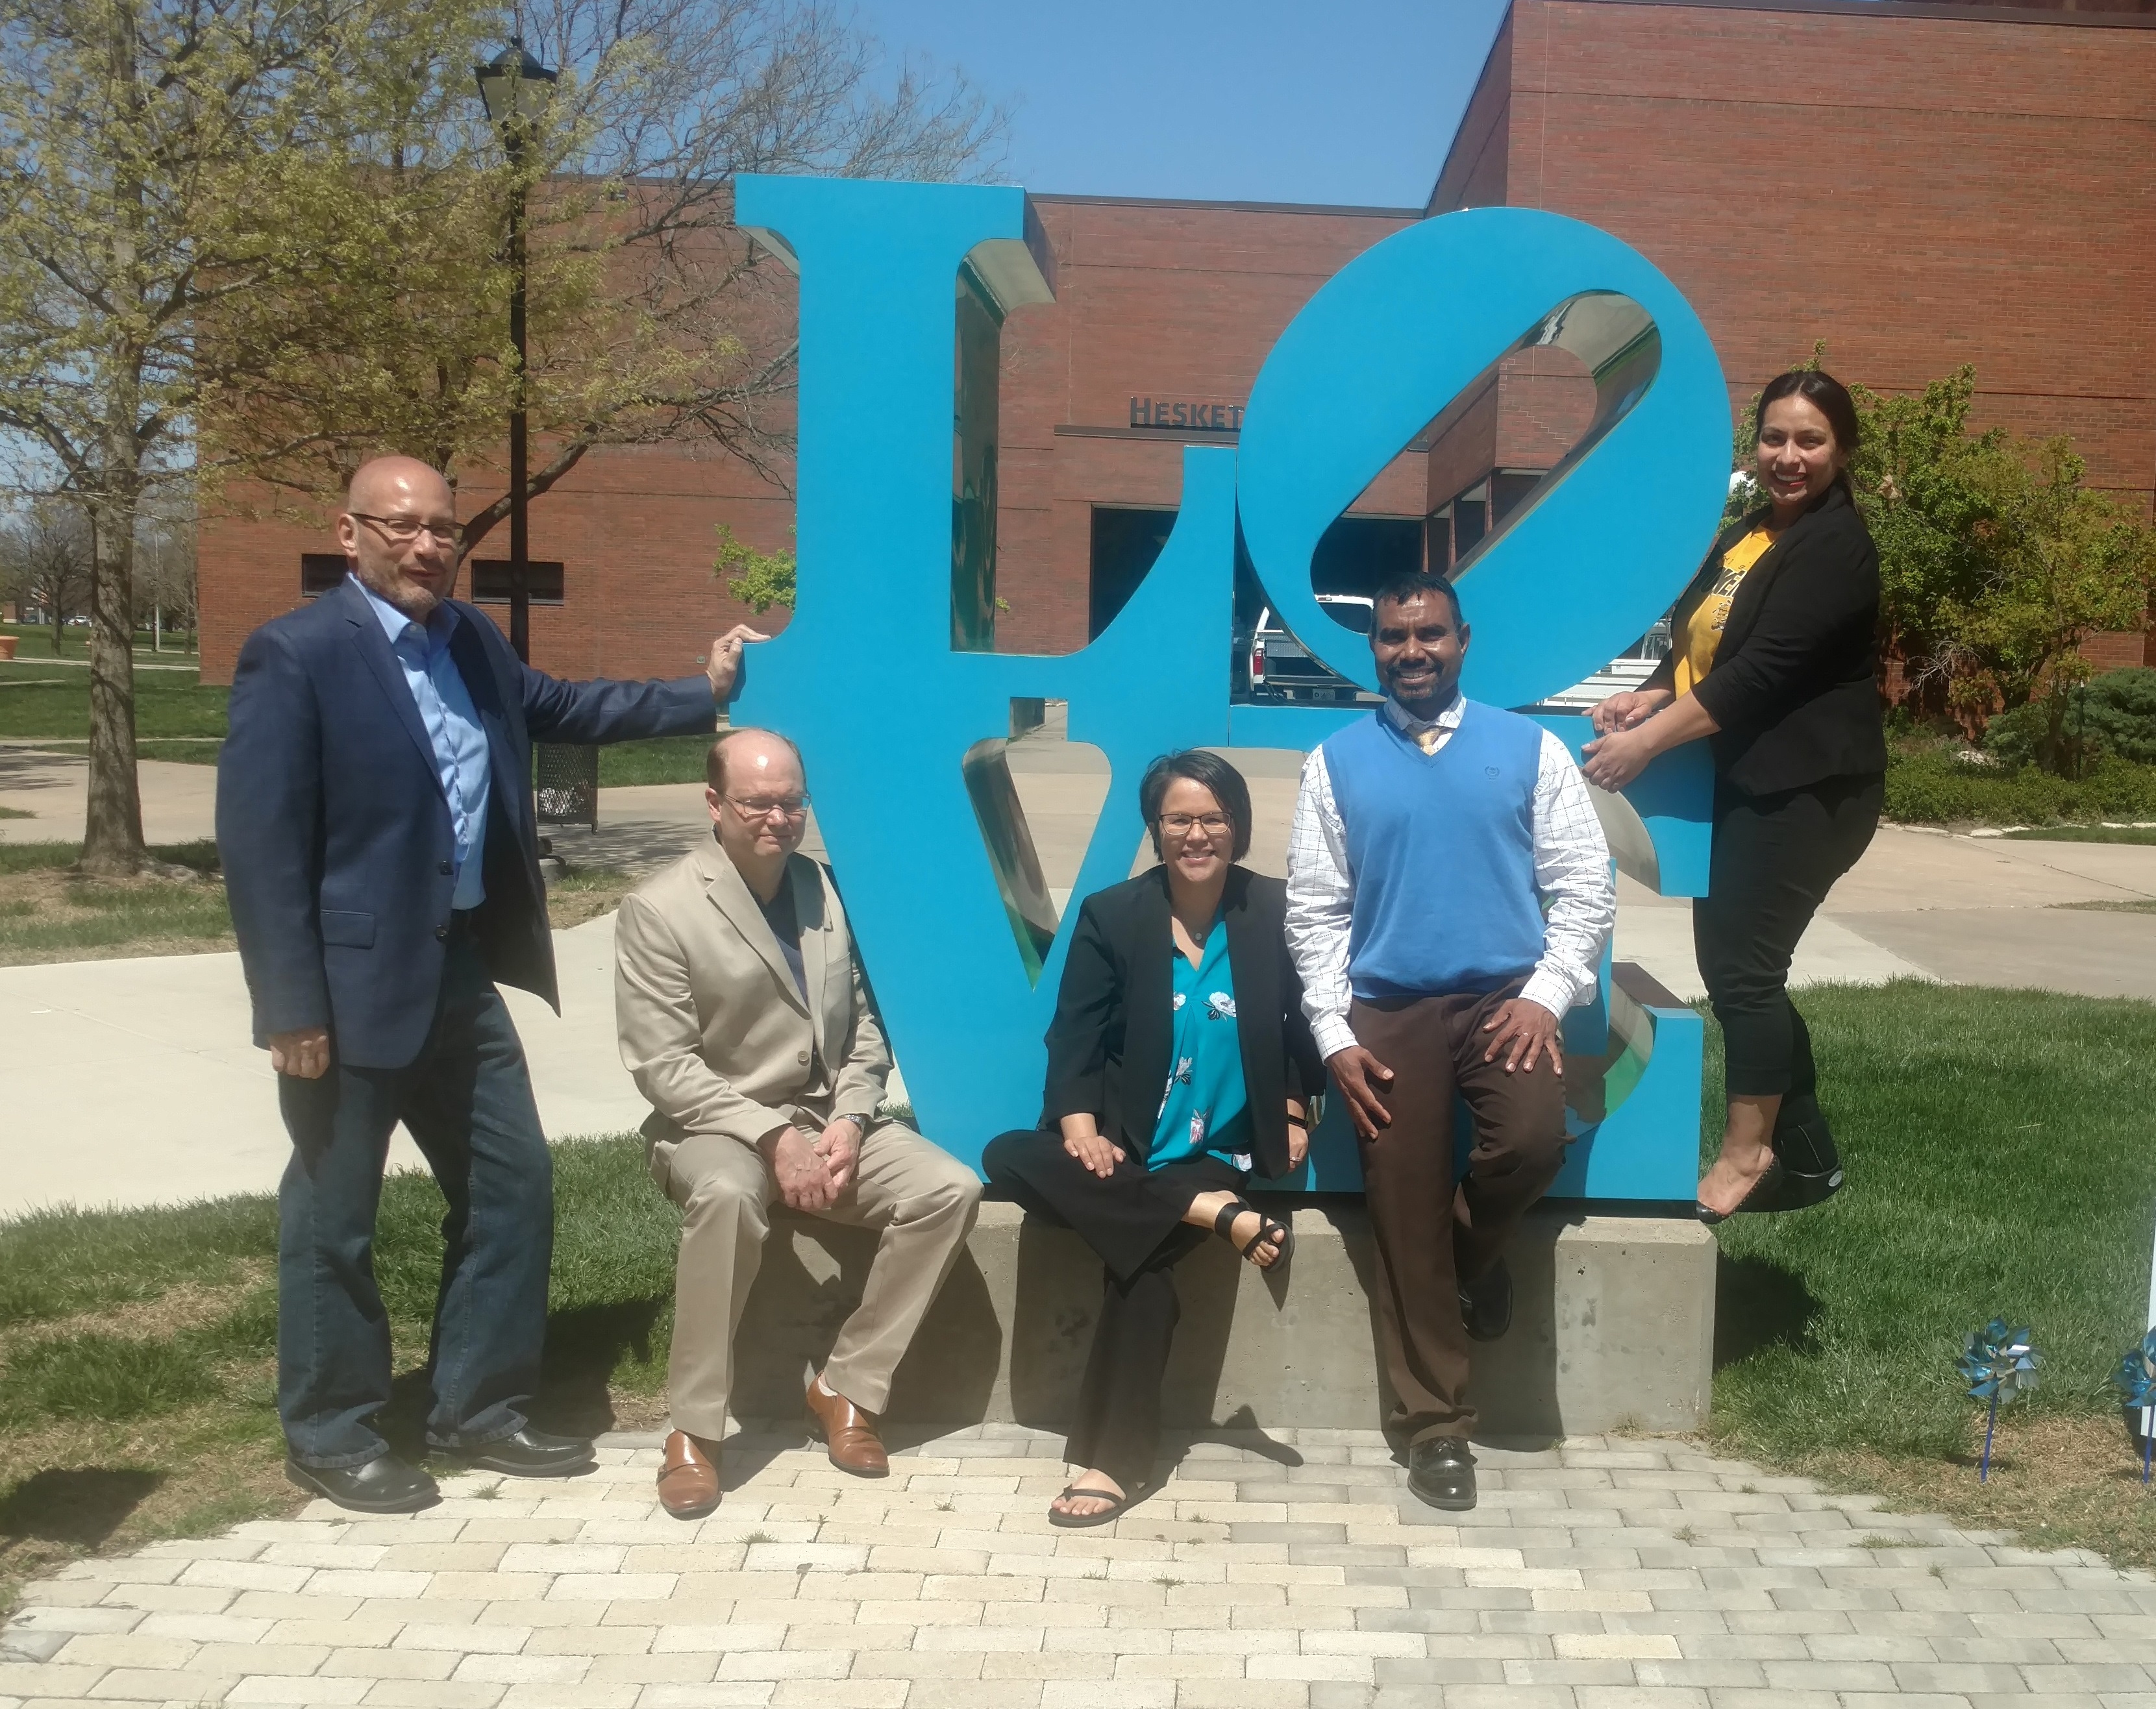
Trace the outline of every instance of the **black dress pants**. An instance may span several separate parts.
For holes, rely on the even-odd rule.
[[[1077,1232],[1104,1260],[1102,1302],[1065,1455],[1074,1464],[1105,1471],[1128,1493],[1151,1484],[1158,1459],[1162,1391],[1179,1313],[1173,1265],[1205,1239],[1207,1232],[1180,1220],[1198,1195],[1222,1188],[1240,1191],[1247,1178],[1218,1157],[1205,1156],[1150,1170],[1128,1157],[1104,1180],[1066,1152],[1060,1132],[1036,1128],[1008,1132],[990,1142],[983,1156],[983,1173],[1031,1216]]]
[[[1830,888],[1860,858],[1874,834],[1883,803],[1883,777],[1873,775],[1832,778],[1800,790],[1753,798],[1718,783],[1715,803],[1708,896],[1692,903],[1697,966],[1724,1034],[1727,1093],[1733,1096],[1782,1096],[1790,1104],[1815,1097],[1816,1074],[1808,1031],[1788,996],[1788,976],[1794,949]]]

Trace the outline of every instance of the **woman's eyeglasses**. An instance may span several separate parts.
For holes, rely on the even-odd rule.
[[[1179,836],[1187,835],[1194,827],[1202,829],[1210,836],[1226,833],[1233,828],[1233,819],[1225,814],[1212,813],[1196,816],[1178,813],[1168,813],[1160,815],[1158,823],[1163,833]]]

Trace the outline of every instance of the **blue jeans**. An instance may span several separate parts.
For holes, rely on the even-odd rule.
[[[280,1190],[279,1408],[292,1457],[318,1470],[360,1465],[389,1451],[372,1422],[391,1395],[391,1328],[373,1275],[371,1251],[388,1140],[400,1120],[408,1127],[449,1203],[442,1229],[445,1245],[429,1363],[433,1400],[426,1437],[436,1447],[469,1447],[516,1433],[537,1385],[546,1326],[553,1223],[552,1167],[516,1032],[474,941],[460,924],[451,937],[433,1022],[418,1057],[400,1070],[361,1069],[335,1063],[319,1080],[280,1076],[280,1108],[295,1149]]]

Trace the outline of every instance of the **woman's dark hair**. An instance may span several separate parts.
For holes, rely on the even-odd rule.
[[[1252,808],[1246,781],[1236,768],[1215,754],[1200,748],[1176,752],[1154,758],[1143,774],[1139,787],[1141,809],[1157,856],[1163,856],[1159,821],[1163,803],[1172,782],[1180,778],[1194,781],[1209,791],[1234,826],[1231,859],[1240,860],[1247,854],[1251,839]]]
[[[1763,434],[1765,413],[1772,403],[1795,395],[1813,404],[1826,418],[1845,464],[1835,479],[1845,490],[1852,491],[1846,466],[1847,460],[1853,458],[1861,443],[1861,428],[1855,401],[1845,387],[1824,371],[1813,369],[1788,371],[1772,380],[1763,388],[1754,414],[1754,444]]]

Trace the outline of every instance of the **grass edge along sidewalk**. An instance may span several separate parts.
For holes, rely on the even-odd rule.
[[[1712,1447],[1766,1465],[1881,1494],[1902,1511],[1940,1511],[2047,1547],[2087,1546],[2125,1565],[2156,1563],[2156,1499],[2139,1486],[2107,1375],[2140,1330],[2156,1192],[2156,1152],[2142,1142],[2156,1085],[2156,1004],[1907,983],[1812,988],[1803,997],[1852,1178],[1842,1195],[1811,1212],[1725,1225]],[[40,1215],[0,1225],[0,1594],[85,1552],[130,1549],[159,1536],[198,1535],[300,1504],[283,1480],[273,1391],[275,1205],[263,1195],[158,1211]],[[644,1175],[640,1141],[626,1136],[564,1143],[556,1152],[560,1213],[542,1424],[586,1430],[654,1424],[660,1414],[678,1219]],[[418,1368],[434,1291],[441,1199],[424,1176],[400,1175],[387,1184],[377,1252],[401,1372],[388,1429],[414,1452],[425,1405]],[[1973,1465],[1981,1422],[1953,1375],[1961,1334],[1995,1314],[2034,1324],[2048,1360],[2034,1402],[2005,1415],[1991,1482],[1979,1486]],[[1707,1126],[1719,1127],[1718,1047],[1711,1042]]]

